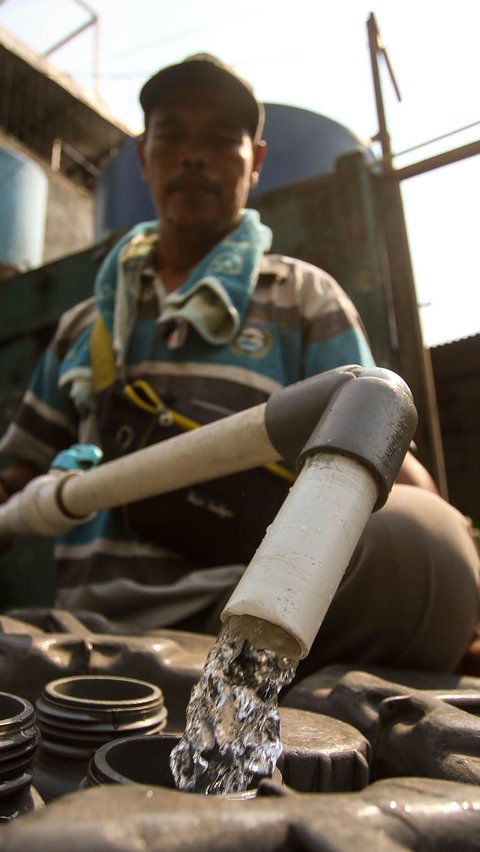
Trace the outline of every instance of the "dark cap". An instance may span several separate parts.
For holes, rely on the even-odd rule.
[[[161,69],[145,83],[140,93],[140,102],[146,117],[153,107],[161,103],[163,96],[176,86],[184,84],[200,83],[223,88],[232,97],[232,102],[238,106],[239,113],[245,123],[245,127],[254,142],[260,141],[264,120],[264,110],[263,105],[257,102],[250,84],[242,78],[232,69],[215,57],[208,54],[198,54],[188,57],[180,63]]]

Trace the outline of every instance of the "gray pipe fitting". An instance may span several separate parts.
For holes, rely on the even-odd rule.
[[[265,424],[270,441],[282,458],[295,459],[304,447],[307,440],[318,423],[336,391],[349,381],[355,379],[355,371],[362,369],[353,365],[342,368],[338,368],[296,383],[272,394],[266,403]]]
[[[358,368],[355,374],[355,381],[344,382],[334,394],[327,408],[313,430],[297,460],[300,467],[308,456],[321,452],[342,454],[355,459],[371,471],[378,483],[379,495],[374,511],[383,506],[395,481],[417,425],[417,414],[409,388],[396,374],[379,368],[369,369]]]
[[[396,373],[383,368],[367,368],[352,365],[332,370],[273,393],[266,404],[265,423],[269,439],[282,458],[297,458],[297,467],[301,468],[306,457],[320,451],[347,455],[357,460],[371,470],[379,485],[379,497],[374,509],[380,508],[385,502],[395,480],[416,428],[417,414],[409,387]]]

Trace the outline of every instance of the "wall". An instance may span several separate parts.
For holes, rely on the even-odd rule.
[[[79,253],[75,253],[58,261],[10,278],[1,282],[0,343],[0,435],[3,435],[18,406],[27,383],[39,357],[49,342],[60,314],[75,304],[91,295],[97,269],[111,243],[107,241]],[[16,540],[11,550],[0,558],[0,611],[13,606],[52,605],[54,588],[51,540],[30,537]],[[7,465],[9,460],[2,457],[1,466]]]
[[[433,348],[431,354],[445,456],[449,496],[450,501],[465,514],[471,517],[476,527],[480,530],[480,493],[479,489],[480,473],[480,334]]]

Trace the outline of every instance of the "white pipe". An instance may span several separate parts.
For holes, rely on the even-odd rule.
[[[220,616],[224,622],[235,616],[235,631],[242,630],[242,620],[246,637],[255,642],[255,629],[264,636],[264,621],[281,629],[270,636],[270,647],[281,656],[293,655],[301,658],[307,655],[331,602],[377,499],[377,484],[371,472],[358,462],[346,456],[321,453],[309,458]],[[285,633],[294,639],[289,652],[285,652]],[[272,640],[278,647],[272,647]]]
[[[117,506],[279,460],[279,453],[270,442],[265,425],[266,404],[262,404],[106,463],[82,475],[50,475],[33,480],[26,488],[0,507],[0,538],[23,534],[54,535],[84,521],[97,511]]]
[[[79,479],[67,481],[62,491],[62,501],[69,513],[77,517],[106,508],[110,508],[171,491],[274,461],[279,459],[279,455],[269,440],[265,425],[265,403],[236,414],[106,463]]]
[[[72,521],[66,522],[65,515],[57,500],[57,493],[60,482],[70,478],[79,476],[79,472],[73,471],[66,473],[59,471],[53,471],[48,474],[35,478],[29,482],[23,490],[13,495],[6,504],[0,507],[0,537],[9,537],[13,535],[34,534],[48,537],[57,535],[72,526]]]

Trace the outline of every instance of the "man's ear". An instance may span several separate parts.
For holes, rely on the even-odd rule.
[[[145,163],[145,155],[144,151],[145,147],[145,133],[143,133],[138,139],[136,144],[138,160],[139,160],[140,170],[143,178],[146,179],[146,175],[145,172],[146,168]]]
[[[265,161],[267,150],[267,144],[265,140],[261,140],[254,148],[253,153],[253,165],[251,177],[251,187],[253,188],[257,186],[260,178],[261,171]]]

